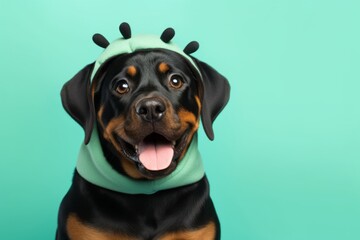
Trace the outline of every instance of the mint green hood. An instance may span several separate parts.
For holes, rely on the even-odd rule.
[[[86,144],[81,145],[76,168],[79,174],[85,179],[91,183],[107,189],[119,192],[131,194],[151,194],[158,191],[183,186],[199,181],[204,175],[204,170],[200,154],[198,150],[197,139],[196,133],[185,155],[176,168],[171,174],[163,178],[155,180],[136,180],[121,174],[112,168],[112,167],[105,158],[99,139],[97,128],[95,126],[92,131],[90,141]],[[132,53],[139,50],[158,49],[167,49],[182,55],[198,72],[201,77],[201,74],[197,66],[189,55],[181,49],[171,41],[171,36],[165,43],[159,36],[151,35],[140,35],[130,37],[130,31],[123,33],[124,38],[118,38],[110,44],[102,35],[100,41],[95,41],[98,45],[106,48],[97,59],[91,72],[90,83],[102,65],[111,58],[118,55]],[[122,24],[123,27],[128,24]]]
[[[97,130],[94,128],[90,141],[87,145],[83,144],[81,145],[76,168],[79,174],[90,183],[113,191],[131,194],[152,194],[161,190],[169,189],[187,185],[199,181],[204,175],[204,168],[202,162],[200,153],[198,150],[197,135],[195,134],[191,143],[185,155],[176,168],[171,174],[163,178],[155,180],[135,180],[121,174],[112,168],[104,156],[99,139]]]
[[[188,55],[181,49],[177,45],[172,42],[166,43],[161,40],[158,36],[154,35],[139,35],[129,38],[131,39],[119,38],[117,39],[107,46],[103,52],[98,58],[95,63],[91,78],[92,79],[102,64],[112,57],[122,54],[132,53],[139,50],[154,49],[163,49],[170,50],[179,54],[189,61],[189,62],[198,72],[201,77],[201,74],[197,66],[189,55]]]

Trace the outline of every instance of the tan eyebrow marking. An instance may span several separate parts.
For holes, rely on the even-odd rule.
[[[163,62],[161,62],[158,67],[158,68],[161,74],[162,73],[167,73],[165,72],[169,71],[170,68],[169,65]]]
[[[129,66],[127,70],[127,74],[128,74],[132,77],[133,77],[137,74],[137,70],[135,66],[131,65],[132,66]]]

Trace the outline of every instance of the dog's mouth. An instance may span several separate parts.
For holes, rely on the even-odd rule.
[[[174,155],[175,141],[170,142],[162,136],[158,134],[152,134],[143,139],[137,147],[138,152],[139,160],[146,169],[152,171],[158,171],[163,170],[169,167],[172,161]]]
[[[158,133],[153,132],[147,136],[137,144],[133,145],[125,141],[119,136],[117,138],[122,148],[122,150],[125,156],[136,163],[139,170],[142,172],[152,173],[161,175],[163,174],[167,174],[175,169],[178,160],[186,146],[187,134],[183,134],[183,136],[176,140],[172,140]]]

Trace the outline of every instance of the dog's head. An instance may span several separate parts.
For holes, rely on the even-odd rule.
[[[95,67],[95,63],[88,65],[64,85],[61,94],[63,105],[66,110],[85,130],[85,143],[89,142],[93,128],[97,127],[102,145],[103,151],[111,165],[119,172],[136,179],[146,178],[151,179],[162,177],[171,173],[184,156],[198,128],[200,116],[207,136],[212,140],[214,136],[212,127],[212,123],[228,101],[230,88],[226,79],[215,70],[206,64],[194,58],[189,59],[178,53],[167,49],[158,48],[142,49],[129,53],[124,53],[112,56],[100,65],[91,80],[91,75]]]

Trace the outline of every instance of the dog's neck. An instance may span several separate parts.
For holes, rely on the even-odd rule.
[[[135,180],[121,174],[115,170],[112,167],[105,158],[101,146],[96,128],[94,128],[90,141],[86,146],[83,142],[81,146],[76,167],[79,174],[90,183],[117,192],[132,194],[152,194],[159,191],[184,186],[199,181],[204,175],[204,169],[198,147],[196,133],[185,155],[176,168],[171,174],[163,178],[154,180]]]

